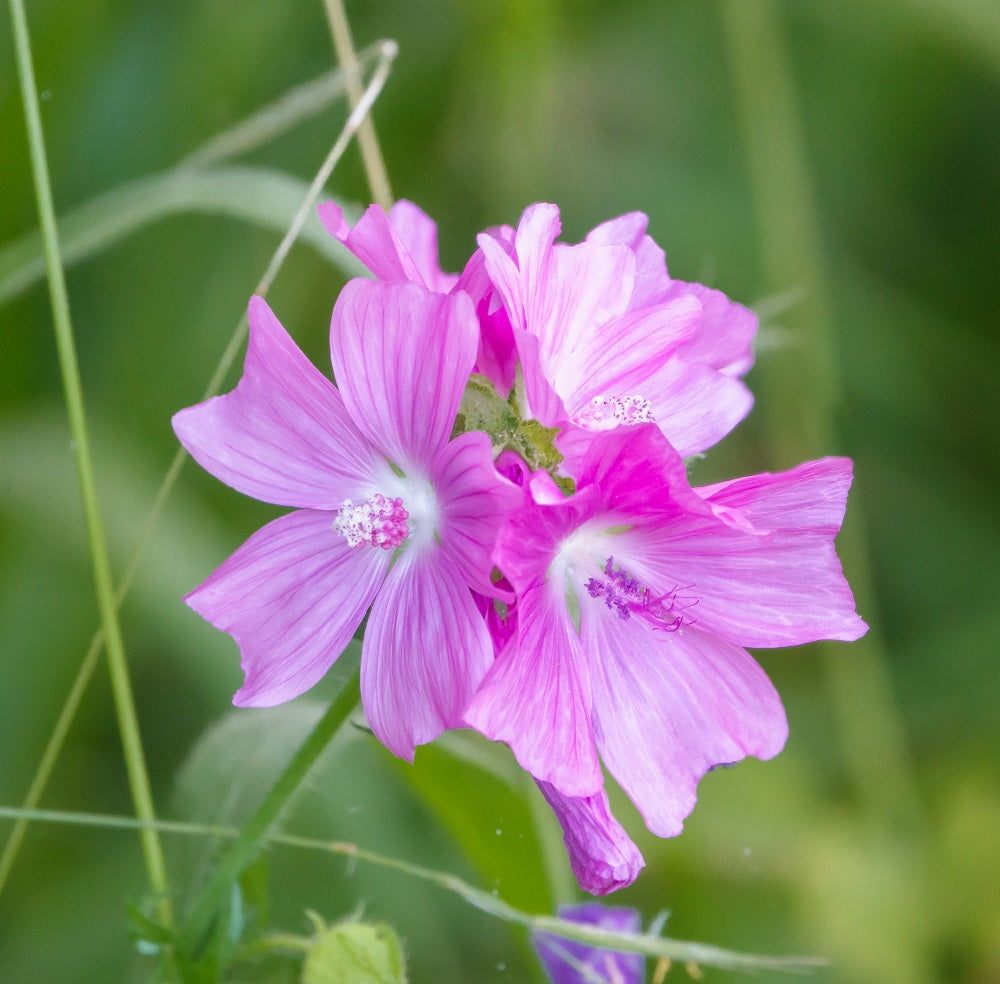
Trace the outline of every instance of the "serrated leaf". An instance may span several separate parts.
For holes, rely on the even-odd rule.
[[[320,933],[306,959],[303,969],[302,984],[406,984],[405,962],[401,943],[392,928],[384,924],[369,924],[356,922],[336,925]]]

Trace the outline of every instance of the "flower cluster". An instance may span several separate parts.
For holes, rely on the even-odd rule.
[[[258,531],[185,600],[240,645],[245,681],[233,700],[239,705],[268,706],[291,699],[314,685],[334,663],[368,614],[361,657],[362,701],[372,730],[389,749],[404,758],[448,728],[470,727],[506,744],[537,783],[562,824],[573,869],[585,890],[601,895],[632,882],[644,861],[609,809],[602,762],[659,836],[676,835],[695,802],[696,783],[713,766],[778,753],[788,730],[778,694],[745,647],[789,646],[823,638],[853,640],[865,631],[834,550],[851,480],[851,462],[836,457],[701,488],[691,485],[684,460],[713,446],[747,414],[753,400],[741,378],[751,366],[756,317],[718,291],[673,279],[640,213],[599,225],[579,244],[560,243],[559,210],[545,203],[527,208],[518,225],[485,231],[461,276],[439,269],[436,225],[412,203],[398,202],[389,214],[372,205],[352,228],[334,203],[319,207],[322,223],[374,276],[348,282],[333,307],[330,342],[335,385],[308,362],[260,297],[249,304],[250,339],[242,378],[234,391],[176,414],[173,427],[199,464],[231,486],[260,500],[296,508]]]

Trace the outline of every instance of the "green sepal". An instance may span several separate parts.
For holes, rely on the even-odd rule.
[[[517,431],[520,422],[517,414],[509,402],[500,397],[488,377],[477,373],[470,376],[465,388],[452,433],[452,438],[471,431],[484,431],[491,437],[495,455],[507,447]]]
[[[452,438],[471,431],[485,431],[490,437],[494,456],[505,450],[512,450],[521,456],[531,471],[546,470],[567,497],[575,491],[573,479],[555,474],[564,456],[555,448],[555,441],[561,430],[557,427],[546,427],[533,419],[521,420],[514,390],[506,401],[501,398],[488,378],[481,374],[473,374],[467,383],[453,429]]]

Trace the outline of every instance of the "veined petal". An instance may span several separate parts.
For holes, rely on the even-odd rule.
[[[834,548],[834,535],[839,528],[850,478],[849,463],[842,459],[825,459],[777,475],[761,474],[710,488],[705,502],[716,509],[735,509],[739,518],[753,524],[754,530],[740,528],[715,516],[687,513],[663,525],[643,525],[620,535],[618,555],[634,563],[635,571],[662,592],[681,586],[685,594],[698,600],[690,612],[698,628],[718,634],[744,647],[795,645],[820,639],[855,640],[868,629],[856,613],[854,600]]]
[[[647,379],[669,360],[671,355],[696,329],[701,311],[700,303],[691,295],[666,304],[629,312],[600,326],[581,338],[575,350],[580,369],[575,377],[567,378],[554,366],[553,373],[556,387],[572,413],[577,414],[594,397],[622,396],[637,392],[647,399]]]
[[[440,514],[438,530],[442,546],[456,562],[462,575],[470,586],[484,595],[513,601],[513,593],[499,591],[490,576],[493,566],[492,554],[500,526],[522,501],[523,491],[499,474],[492,461],[492,448],[489,437],[480,431],[461,435],[447,445],[435,461],[432,479],[437,492]]]
[[[739,380],[701,363],[687,361],[685,357],[675,355],[645,382],[642,394],[651,404],[653,417],[663,433],[684,458],[703,452],[725,437],[749,413],[754,399],[748,388]]]
[[[627,247],[584,244],[576,245],[557,244],[553,249],[553,263],[541,294],[534,299],[536,310],[526,328],[540,338],[542,355],[553,372],[567,372],[567,359],[581,360],[594,334],[600,332],[603,326],[625,314],[632,291],[635,273],[635,256]]]
[[[577,634],[562,598],[557,598],[546,584],[531,587],[518,601],[518,634],[495,660],[465,715],[465,721],[491,739],[508,742],[519,763],[537,779],[547,781],[567,796],[591,796],[603,783],[590,724],[591,699],[589,674]]]
[[[639,850],[612,814],[604,787],[589,797],[566,797],[548,782],[538,782],[539,789],[557,816],[564,833],[564,840],[571,867],[582,889],[594,895],[605,895],[631,884],[644,866],[644,860]]]
[[[462,715],[493,658],[493,645],[485,624],[456,563],[438,546],[423,551],[403,550],[372,607],[363,642],[361,688],[364,710],[377,737],[397,756],[412,761],[416,745],[429,742],[446,729],[462,726]]]
[[[233,699],[239,706],[270,706],[290,700],[313,686],[328,670],[350,641],[383,580],[390,560],[389,552],[374,549],[353,550],[332,529],[332,513],[300,509],[275,520],[257,532],[200,586],[184,598],[188,605],[217,628],[232,635],[240,648],[245,682]]]
[[[478,327],[471,301],[465,294],[439,295],[413,283],[386,283],[357,279],[346,284],[334,307],[331,329],[331,348],[334,371],[344,402],[360,430],[400,469],[428,468],[434,456],[446,445],[476,354]]]
[[[457,280],[457,275],[443,273],[439,268],[436,224],[413,203],[401,200],[395,203],[387,217],[380,205],[370,205],[352,230],[347,223],[339,206],[332,202],[322,203],[317,210],[321,221],[329,233],[353,253],[381,281],[407,281],[417,283],[435,292],[447,292]]]
[[[582,620],[583,645],[595,656],[593,676],[595,734],[603,761],[642,813],[651,831],[661,836],[676,836],[694,805],[698,780],[713,766],[735,762],[750,754],[766,760],[780,751],[787,737],[787,725],[780,699],[764,672],[742,648],[687,626],[676,632],[655,633],[635,619],[622,619],[597,605],[583,607]]]
[[[242,493],[276,504],[325,509],[337,507],[376,467],[377,457],[353,423],[336,388],[303,355],[261,297],[254,297],[249,304],[250,333],[243,375],[235,390],[174,414],[173,427],[180,441],[205,470]]]
[[[423,210],[409,200],[399,199],[392,206],[389,213],[389,224],[406,250],[426,286],[436,293],[448,293],[459,279],[458,274],[444,272],[440,268],[437,225]]]
[[[641,954],[615,951],[596,947],[559,937],[554,934],[538,933],[532,938],[535,948],[552,984],[641,984],[645,979],[645,960]],[[613,932],[638,934],[642,928],[638,910],[604,906],[598,902],[579,905],[563,905],[558,908],[558,915],[562,919],[582,925],[589,925]]]
[[[755,529],[762,532],[784,529],[810,530],[833,537],[839,532],[845,514],[847,497],[853,478],[853,462],[848,458],[827,457],[805,463],[782,473],[764,473],[697,488],[696,492],[704,499],[715,504],[738,510]]]
[[[758,328],[758,319],[754,312],[730,299],[722,292],[697,283],[672,281],[665,297],[669,299],[693,295],[702,305],[702,321],[698,331],[682,344],[679,354],[686,362],[707,365],[727,375],[737,377],[745,375],[754,363],[753,344]]]

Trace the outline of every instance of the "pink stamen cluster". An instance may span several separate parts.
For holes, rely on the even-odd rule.
[[[409,536],[408,515],[401,498],[386,498],[380,492],[367,497],[364,502],[356,505],[349,499],[344,500],[333,522],[334,531],[343,535],[351,548],[369,545],[389,550],[398,547]]]
[[[695,621],[677,609],[677,589],[655,599],[649,588],[642,586],[639,581],[620,568],[615,568],[613,557],[609,557],[604,568],[607,581],[591,577],[585,585],[591,597],[596,598],[604,597],[607,608],[616,611],[620,619],[628,619],[634,612],[652,624],[653,628],[671,632],[679,630],[684,625],[691,624]]]

